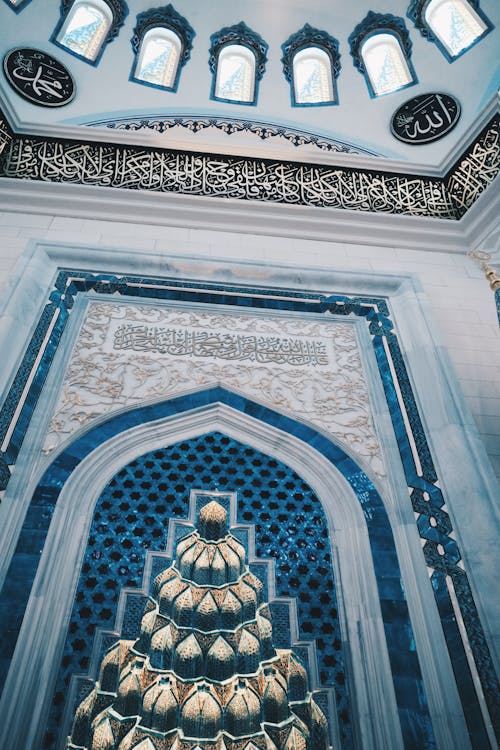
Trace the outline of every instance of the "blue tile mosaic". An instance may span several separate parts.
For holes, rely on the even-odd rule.
[[[394,428],[420,534],[425,541],[423,549],[426,562],[430,568],[447,573],[451,577],[488,707],[495,726],[500,726],[500,687],[465,572],[459,567],[460,555],[456,544],[449,536],[452,527],[446,512],[441,509],[445,501],[437,484],[436,473],[397,338],[394,331],[385,299],[322,294],[297,290],[268,289],[239,286],[136,277],[63,270],[58,274],[53,292],[50,296],[0,414],[0,435],[6,434],[37,356],[42,354],[37,371],[6,453],[0,456],[0,489],[5,487],[10,477],[10,465],[15,463],[23,438],[76,295],[87,290],[106,295],[115,293],[131,297],[171,300],[321,314],[352,315],[365,318],[371,335]],[[309,428],[276,415],[267,414],[251,405],[247,407],[232,395],[232,405],[276,425],[281,421],[281,427],[310,442],[344,473],[357,493],[368,521],[374,511],[371,488],[363,486],[362,474],[353,470],[346,456],[321,436],[311,435]],[[52,508],[63,483],[82,455],[93,447],[96,436],[91,430],[66,452],[57,478],[46,477],[32,503]],[[479,704],[477,695],[465,699],[471,677],[470,670],[460,690],[473,747],[478,750],[489,747],[476,718]],[[422,468],[422,477],[417,473],[383,339],[385,338]],[[398,589],[397,576],[391,575],[392,556],[381,550],[377,562],[379,585],[387,586],[384,578],[391,577],[393,590]],[[453,665],[462,658],[447,628],[442,625]],[[103,435],[110,436],[125,428],[126,419],[102,426]],[[42,345],[50,323],[56,312],[60,317],[42,351]],[[147,418],[147,409],[136,411],[137,423]],[[164,410],[172,415],[179,406],[174,400]],[[213,397],[213,392],[205,393],[205,404]],[[408,738],[412,732],[412,723],[408,718]]]

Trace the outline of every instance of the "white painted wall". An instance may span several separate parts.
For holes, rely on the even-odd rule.
[[[496,474],[500,479],[500,333],[493,296],[483,274],[465,254],[405,249],[341,242],[298,239],[254,234],[86,219],[77,219],[33,213],[4,212],[0,214],[0,283],[6,292],[3,296],[6,301],[23,264],[21,257],[33,241],[76,244],[113,249],[116,253],[116,272],[120,270],[119,259],[121,250],[137,251],[140,272],[148,274],[148,263],[154,255],[166,269],[169,256],[191,256],[290,265],[335,271],[354,271],[370,273],[414,274],[428,299],[430,314],[436,325],[436,339],[443,344],[443,356],[449,358]]]

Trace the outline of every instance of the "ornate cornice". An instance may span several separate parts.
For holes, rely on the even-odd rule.
[[[293,58],[296,52],[304,48],[311,46],[319,47],[325,51],[329,56],[331,61],[332,71],[334,78],[338,77],[341,67],[338,41],[325,31],[313,27],[306,23],[299,31],[289,37],[282,47],[283,55],[282,59],[284,75],[287,80],[291,82],[293,78]]]
[[[140,45],[143,38],[146,33],[153,28],[161,27],[171,30],[176,33],[182,43],[182,50],[180,60],[181,66],[188,61],[192,47],[192,42],[195,36],[195,32],[185,17],[179,14],[171,4],[163,7],[155,8],[145,11],[137,16],[136,23],[131,41],[132,48],[136,54],[139,52]]]
[[[324,152],[351,154],[364,154],[372,156],[379,155],[351,144],[316,135],[303,131],[271,123],[237,119],[232,118],[202,117],[196,118],[179,115],[169,117],[151,116],[134,117],[112,120],[96,121],[85,123],[88,127],[104,127],[115,130],[133,131],[148,130],[161,134],[175,128],[183,128],[194,134],[208,129],[217,130],[227,135],[233,135],[239,133],[251,134],[264,141],[272,138],[281,139],[295,146],[313,146]]]
[[[366,37],[377,32],[388,32],[397,35],[407,59],[410,58],[412,45],[407,28],[403,19],[391,14],[381,14],[370,11],[367,15],[355,28],[348,39],[351,55],[353,59],[355,67],[364,74],[366,73],[364,62],[361,53],[361,46]]]
[[[346,167],[203,153],[81,140],[10,134],[4,120],[0,117],[0,135],[4,129],[4,147],[0,159],[0,176],[17,179],[139,190],[307,206],[336,208],[367,212],[459,220],[475,202],[500,171],[499,118],[497,114],[444,178]]]
[[[211,35],[210,39],[211,43],[210,51],[209,64],[211,72],[215,74],[217,66],[217,59],[221,48],[229,44],[241,44],[248,47],[254,52],[256,59],[256,65],[255,70],[256,80],[260,80],[265,72],[265,65],[267,61],[267,54],[268,46],[261,36],[248,27],[242,20],[240,23],[230,27],[226,27]]]

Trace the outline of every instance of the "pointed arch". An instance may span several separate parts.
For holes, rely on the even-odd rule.
[[[353,666],[355,683],[364,687],[365,715],[374,719],[378,693],[382,689],[387,710],[383,717],[377,716],[386,748],[399,747],[401,733],[411,732],[412,719],[403,706],[410,689],[420,714],[427,712],[425,695],[414,650],[412,633],[393,536],[382,500],[371,480],[339,446],[313,428],[220,386],[121,412],[88,429],[55,457],[38,484],[32,500],[42,497],[54,507],[54,519],[49,531],[46,548],[53,551],[43,556],[20,636],[22,660],[29,655],[29,674],[49,674],[57,643],[57,635],[65,626],[67,614],[60,591],[75,592],[75,571],[79,570],[94,506],[103,486],[126,462],[150,449],[181,440],[187,435],[201,435],[214,428],[278,457],[297,470],[325,501],[325,509],[337,546],[346,609],[351,613],[346,624],[352,649],[367,649],[374,656],[371,665],[357,658]],[[406,642],[410,660],[416,670],[411,682],[392,675],[384,628],[388,637],[399,639],[400,646]],[[6,702],[20,688],[28,706],[30,689],[40,695],[40,684],[17,668],[11,669],[4,694]],[[3,731],[8,731],[14,721],[21,740],[25,737],[23,727],[36,723],[36,711],[21,719],[15,709]],[[370,628],[363,632],[361,648],[356,612],[369,612]],[[419,729],[425,733],[431,730],[427,720]],[[79,496],[79,503],[70,502],[76,491]],[[402,597],[394,611],[395,595]],[[397,701],[402,701],[398,720]],[[75,537],[75,526],[81,529]]]

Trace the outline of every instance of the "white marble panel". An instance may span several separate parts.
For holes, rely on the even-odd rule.
[[[126,304],[91,301],[67,367],[60,395],[44,446],[44,452],[49,453],[84,425],[113,411],[151,399],[168,398],[187,389],[197,389],[216,383],[243,392],[251,398],[313,424],[333,435],[380,478],[386,474],[372,416],[366,375],[361,357],[356,329],[352,322],[325,322],[283,315],[235,314],[154,304]]]

